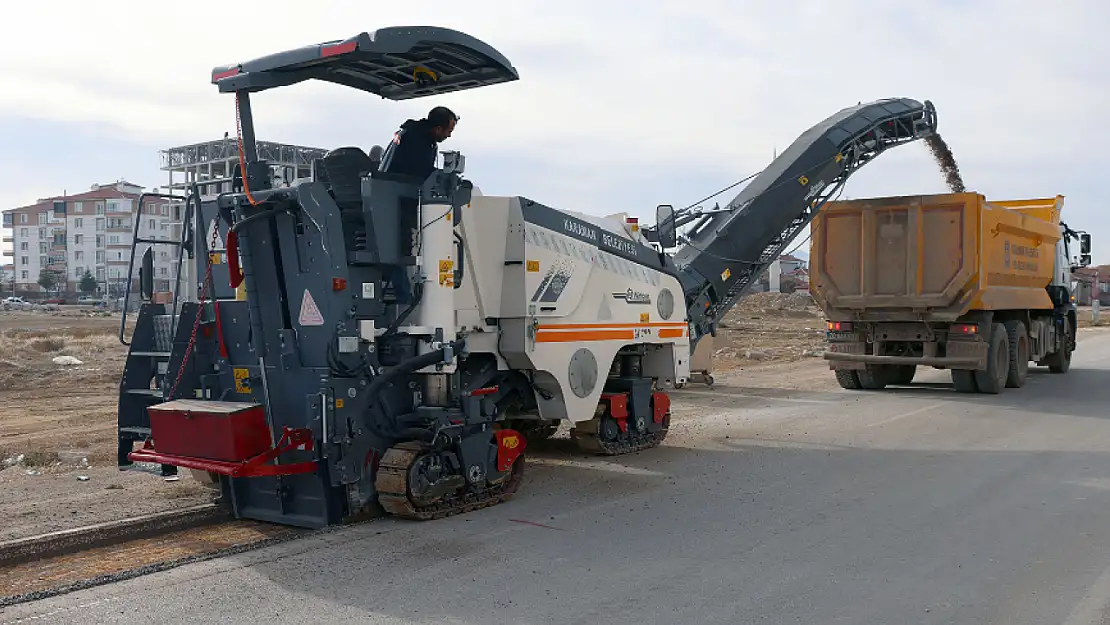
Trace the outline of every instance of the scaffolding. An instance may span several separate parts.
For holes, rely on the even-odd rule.
[[[168,173],[168,184],[160,191],[179,196],[187,196],[193,183],[197,184],[199,192],[203,197],[231,191],[234,170],[239,161],[238,140],[226,134],[223,139],[160,150],[161,170]],[[322,158],[328,151],[323,149],[262,141],[257,141],[258,158],[269,162],[274,187],[288,186],[298,180],[311,179],[314,159]],[[181,269],[183,300],[195,300],[199,285],[192,276],[193,268],[186,262]],[[172,239],[180,240],[184,202],[168,202],[170,214],[174,217],[170,225]]]
[[[197,184],[202,195],[210,195],[230,191],[233,171],[239,160],[238,141],[227,135],[222,139],[160,150],[161,170],[168,173],[167,192],[183,195],[193,183]],[[258,159],[268,161],[274,178],[274,186],[286,186],[299,179],[311,178],[313,160],[324,157],[327,151],[323,149],[262,141],[257,141]]]

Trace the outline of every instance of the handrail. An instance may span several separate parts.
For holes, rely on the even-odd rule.
[[[186,197],[171,194],[151,193],[143,192],[139,197],[137,202],[138,210],[131,213],[135,217],[126,284],[122,309],[119,339],[122,345],[130,347],[130,343],[125,337],[126,321],[133,277],[135,253],[139,242],[139,233],[142,217],[142,208],[147,197],[186,200]]]

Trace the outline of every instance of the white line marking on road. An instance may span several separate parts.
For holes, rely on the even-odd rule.
[[[533,456],[527,461],[531,464],[547,465],[600,470],[628,474],[652,476],[666,476],[667,474],[660,472],[637,468],[612,462],[597,461],[593,462],[557,458],[537,457]]]
[[[736,398],[755,399],[795,403],[810,404],[832,404],[837,402],[833,400],[822,400],[768,396],[755,394],[733,393],[727,393],[710,391],[682,389],[673,393],[676,398],[686,394],[711,396],[722,399]]]
[[[886,424],[938,408],[943,404],[939,403],[934,403],[911,411],[895,415],[868,425],[867,427],[874,427]]]
[[[1110,568],[1106,568],[1094,583],[1080,602],[1072,611],[1063,625],[1099,625],[1106,622],[1103,617],[1106,606],[1110,603]]]

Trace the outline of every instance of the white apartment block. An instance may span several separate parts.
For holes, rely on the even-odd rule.
[[[140,210],[138,203],[143,188],[123,181],[105,185],[95,185],[87,192],[40,199],[33,205],[3,211],[3,227],[12,231],[3,238],[12,248],[3,252],[13,260],[16,292],[42,292],[38,279],[45,268],[57,276],[57,292],[71,294],[80,293],[80,284],[86,271],[95,278],[98,294],[116,297],[121,296],[128,283],[127,274],[136,222],[140,239],[170,239],[175,230],[172,208],[163,200],[149,197]],[[158,245],[155,250],[155,290],[170,291],[176,270],[174,247]],[[138,277],[138,261],[148,245],[140,244],[136,253],[136,264],[130,281],[135,285]]]

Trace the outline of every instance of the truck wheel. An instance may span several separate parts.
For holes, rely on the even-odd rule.
[[[1004,324],[994,322],[991,326],[990,345],[987,358],[989,367],[984,371],[975,371],[976,382],[980,392],[990,394],[998,394],[1005,387],[1010,367],[1010,357],[1009,342]]]
[[[952,381],[956,391],[962,393],[977,393],[978,389],[974,371],[968,370],[952,369],[951,372]]]
[[[1028,373],[1030,352],[1028,334],[1023,322],[1016,320],[1011,320],[1004,323],[1007,334],[1009,346],[1009,369],[1006,386],[1010,388],[1020,388],[1026,383]]]
[[[842,388],[850,390],[858,390],[861,388],[860,381],[855,370],[845,369],[834,370],[837,381]]]
[[[855,370],[860,383],[861,388],[868,390],[882,390],[888,383],[888,371],[885,366],[879,365],[867,364],[865,370]]]
[[[890,383],[897,385],[907,385],[911,384],[915,376],[917,368],[916,365],[895,365],[890,368]]]
[[[1063,345],[1060,350],[1049,355],[1045,359],[1051,372],[1059,374],[1066,373],[1070,368],[1072,352],[1071,348],[1072,342],[1072,331],[1069,320],[1065,317],[1064,322],[1065,336],[1063,340]]]

